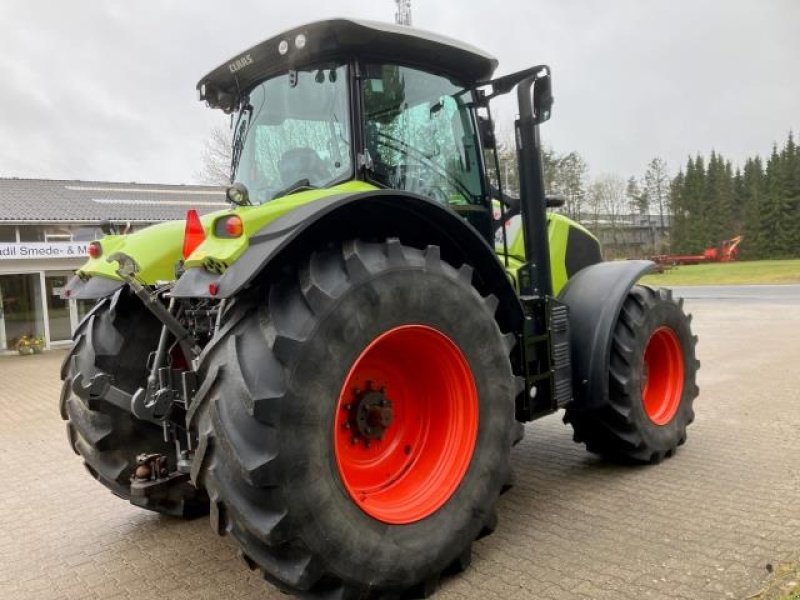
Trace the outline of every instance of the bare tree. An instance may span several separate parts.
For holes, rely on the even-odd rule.
[[[626,212],[628,202],[626,194],[627,186],[625,179],[615,174],[604,174],[597,177],[589,187],[589,204],[591,208],[595,227],[606,225],[610,230],[614,246],[620,245],[619,234],[621,218]]]
[[[554,172],[553,191],[563,195],[566,201],[563,210],[566,215],[575,220],[581,220],[585,208],[588,167],[585,160],[575,151],[554,158]]]
[[[202,158],[202,166],[197,176],[204,183],[215,185],[226,185],[230,183],[232,133],[228,128],[221,126],[214,126],[211,131],[209,137],[205,143]]]

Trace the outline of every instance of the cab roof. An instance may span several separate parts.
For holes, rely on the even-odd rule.
[[[490,78],[499,63],[493,56],[468,44],[430,32],[393,24],[346,19],[332,19],[312,23],[293,28],[252,47],[229,60],[206,75],[197,84],[201,99],[211,106],[229,112],[235,108],[239,96],[264,79],[291,69],[299,69],[327,60],[357,58],[388,61],[411,66],[416,66],[447,75],[467,86]],[[300,35],[305,36],[305,45],[299,48],[296,41]]]

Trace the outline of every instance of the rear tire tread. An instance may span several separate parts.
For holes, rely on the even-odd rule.
[[[387,592],[402,596],[402,590],[379,590],[353,585],[326,570],[322,557],[315,556],[297,534],[278,486],[287,475],[277,447],[263,449],[264,440],[275,439],[282,404],[293,401],[287,378],[304,349],[304,343],[320,318],[349,286],[357,285],[387,266],[410,264],[445,273],[463,282],[472,279],[472,267],[464,266],[457,270],[442,263],[438,246],[428,246],[423,252],[401,245],[397,239],[378,244],[353,241],[313,253],[292,281],[281,280],[270,287],[265,309],[251,298],[243,309],[249,316],[228,331],[229,340],[219,342],[205,358],[205,369],[216,378],[201,400],[191,407],[188,417],[191,426],[199,435],[200,441],[195,460],[192,478],[196,485],[205,487],[211,499],[211,525],[218,534],[231,534],[239,544],[242,556],[249,569],[259,568],[266,579],[285,591],[308,598],[372,598]],[[498,523],[495,510],[481,516],[481,536],[492,532]],[[242,362],[255,354],[266,373],[255,374],[242,367]],[[469,563],[470,547],[443,570],[464,569]],[[509,434],[509,448],[521,439],[525,429],[520,425]],[[493,317],[498,302],[492,295],[482,298],[487,311]],[[504,490],[511,486],[512,478],[507,459],[497,467],[506,473]],[[439,575],[424,583],[425,591],[432,593]],[[514,346],[498,331],[502,347]],[[223,408],[222,398],[239,398]]]

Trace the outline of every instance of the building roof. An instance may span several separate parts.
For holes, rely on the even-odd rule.
[[[148,222],[183,219],[187,210],[194,208],[202,214],[227,207],[224,188],[213,186],[173,185],[64,180],[0,178],[0,223],[41,222],[98,222],[105,219],[116,222]]]
[[[414,28],[386,23],[347,19],[331,19],[311,23],[286,31],[246,50],[209,73],[198,82],[199,97],[213,107],[229,111],[234,109],[239,96],[261,80],[291,69],[298,69],[330,60],[345,59],[354,57],[418,66],[446,74],[468,85],[490,78],[498,64],[497,58],[468,44],[437,34]],[[300,48],[295,41],[300,35],[304,36],[304,45]],[[285,44],[284,52],[279,51],[281,44]]]

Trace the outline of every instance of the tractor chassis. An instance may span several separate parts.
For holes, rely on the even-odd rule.
[[[220,324],[220,319],[225,307],[226,300],[194,302],[170,297],[171,284],[154,288],[143,285],[137,278],[138,267],[132,259],[120,253],[114,256],[120,266],[117,272],[146,307],[162,324],[158,346],[148,359],[149,375],[145,386],[140,388],[131,396],[121,392],[119,400],[122,408],[129,403],[130,410],[137,418],[162,425],[164,442],[174,442],[176,471],[166,471],[167,457],[162,454],[143,454],[137,457],[138,466],[131,480],[131,504],[147,507],[148,499],[165,497],[170,487],[190,485],[190,474],[196,443],[193,435],[185,427],[186,414],[198,389],[196,367],[203,348],[213,337]]]

